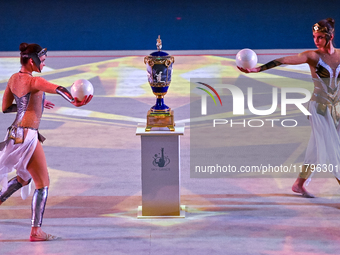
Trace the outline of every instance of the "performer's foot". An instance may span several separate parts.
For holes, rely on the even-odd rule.
[[[32,229],[30,237],[30,241],[32,242],[39,241],[50,241],[58,239],[60,239],[56,236],[54,236],[50,234],[48,234],[44,232],[39,228],[36,228],[34,232],[33,229]]]
[[[297,179],[293,185],[292,187],[292,191],[296,193],[300,193],[303,197],[308,198],[314,198],[316,197],[308,192],[307,191],[303,186],[304,183],[306,179],[301,178],[297,178]]]

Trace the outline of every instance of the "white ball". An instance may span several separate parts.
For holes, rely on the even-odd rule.
[[[93,95],[94,90],[93,86],[88,80],[84,79],[78,79],[72,84],[71,89],[71,93],[73,97],[77,97],[77,99],[81,101],[83,100],[85,96]]]
[[[255,67],[257,63],[258,59],[256,54],[253,50],[249,49],[246,48],[239,51],[236,56],[236,65],[243,68],[249,69]]]

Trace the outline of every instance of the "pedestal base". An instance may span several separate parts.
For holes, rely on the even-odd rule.
[[[174,114],[173,110],[171,110],[168,112],[154,112],[150,110],[149,110],[147,114],[147,125],[145,129],[145,131],[152,131],[150,130],[154,127],[165,127],[169,128],[170,131],[174,131],[175,129],[174,118]]]
[[[173,218],[185,218],[185,205],[181,205],[180,208],[180,215],[178,216],[143,216],[142,213],[142,206],[138,206],[138,210],[137,219],[156,219]]]

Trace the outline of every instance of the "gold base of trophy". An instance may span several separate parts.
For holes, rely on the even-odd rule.
[[[147,123],[145,131],[151,131],[151,128],[156,127],[165,127],[169,128],[170,131],[175,131],[174,116],[173,110],[169,110],[169,112],[164,112],[158,111],[160,112],[149,110],[147,114]]]

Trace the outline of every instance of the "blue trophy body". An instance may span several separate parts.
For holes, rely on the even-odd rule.
[[[167,92],[171,82],[172,72],[172,66],[174,62],[174,57],[163,51],[161,51],[162,43],[159,36],[157,40],[157,46],[158,50],[152,53],[144,58],[144,62],[147,67],[148,81],[151,87],[153,92],[157,97],[155,106],[154,104],[148,112],[147,119],[147,124],[146,131],[150,131],[152,127],[168,127],[170,131],[174,131],[174,123],[173,112],[164,102],[164,97]]]

